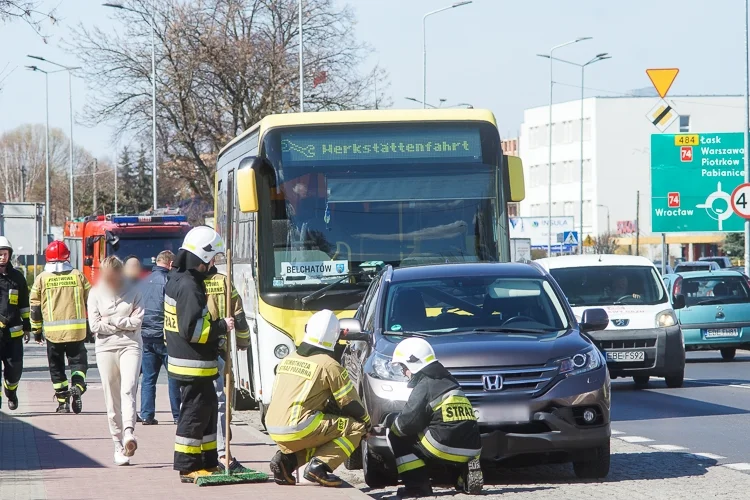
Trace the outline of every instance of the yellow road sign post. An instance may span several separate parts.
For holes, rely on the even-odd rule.
[[[679,72],[679,68],[658,68],[654,69],[647,69],[646,72],[654,87],[657,91],[660,97],[664,98],[669,90]]]

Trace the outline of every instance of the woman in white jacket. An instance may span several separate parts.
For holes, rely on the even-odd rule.
[[[95,347],[97,363],[101,378],[107,409],[110,432],[115,445],[114,462],[118,465],[127,465],[138,447],[134,432],[136,417],[136,400],[142,353],[141,326],[144,312],[141,298],[136,287],[125,288],[123,278],[123,262],[115,256],[109,256],[101,263],[99,282],[90,292],[88,300],[88,317],[91,330],[96,338]]]

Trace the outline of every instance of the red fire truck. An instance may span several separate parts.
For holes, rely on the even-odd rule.
[[[86,217],[66,222],[64,230],[64,240],[71,252],[71,264],[82,272],[93,284],[97,280],[101,263],[107,256],[114,255],[124,259],[130,256],[138,256],[145,271],[150,271],[158,254],[164,250],[170,250],[176,254],[186,234],[191,228],[185,215],[163,215],[155,216],[133,215],[102,215]]]

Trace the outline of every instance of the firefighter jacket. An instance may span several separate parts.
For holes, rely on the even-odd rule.
[[[369,425],[370,419],[349,377],[348,371],[334,359],[332,353],[303,343],[296,352],[286,357],[278,366],[271,400],[266,417],[267,428],[270,436],[277,442],[287,442],[300,440],[313,433],[324,418],[324,412],[330,409],[329,400],[333,399],[338,406],[338,414],[350,417]]]
[[[164,321],[165,337],[168,353],[168,368],[169,376],[178,380],[187,381],[212,380],[218,377],[218,366],[219,344],[226,334],[226,324],[223,319],[212,319],[207,306],[207,298],[204,288],[204,280],[206,275],[195,270],[173,270],[169,274],[165,288],[164,303]]]
[[[0,275],[0,337],[11,338],[15,338],[22,337],[24,332],[30,330],[29,316],[30,317],[28,284],[23,274],[8,263],[6,269],[6,273]]]
[[[43,330],[46,339],[53,343],[73,342],[85,340],[87,336],[87,319],[86,304],[91,286],[83,274],[79,270],[66,267],[64,271],[56,272],[44,271],[37,276],[30,294],[30,311],[31,329],[36,332]]]
[[[455,379],[438,361],[425,367],[411,378],[408,387],[413,389],[405,407],[392,424],[389,430],[398,436],[416,436],[420,444],[433,455],[446,461],[464,463],[480,455],[481,449],[481,439],[479,429],[471,403],[466,397]]]
[[[207,306],[212,319],[221,319],[228,317],[226,303],[226,291],[229,283],[226,275],[220,273],[214,266],[209,272],[204,282],[207,298]],[[232,286],[231,306],[232,315],[235,320],[235,329],[237,345],[238,348],[245,348],[249,346],[250,340],[250,333],[248,324],[245,315],[242,301],[236,289]]]

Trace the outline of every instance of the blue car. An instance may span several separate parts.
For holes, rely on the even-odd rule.
[[[729,270],[719,271],[699,271],[665,275],[663,279],[672,298],[673,303],[684,302],[686,307],[675,311],[683,332],[686,351],[707,350],[720,350],[723,360],[732,361],[738,348],[750,348],[750,287],[747,277],[741,272]]]

